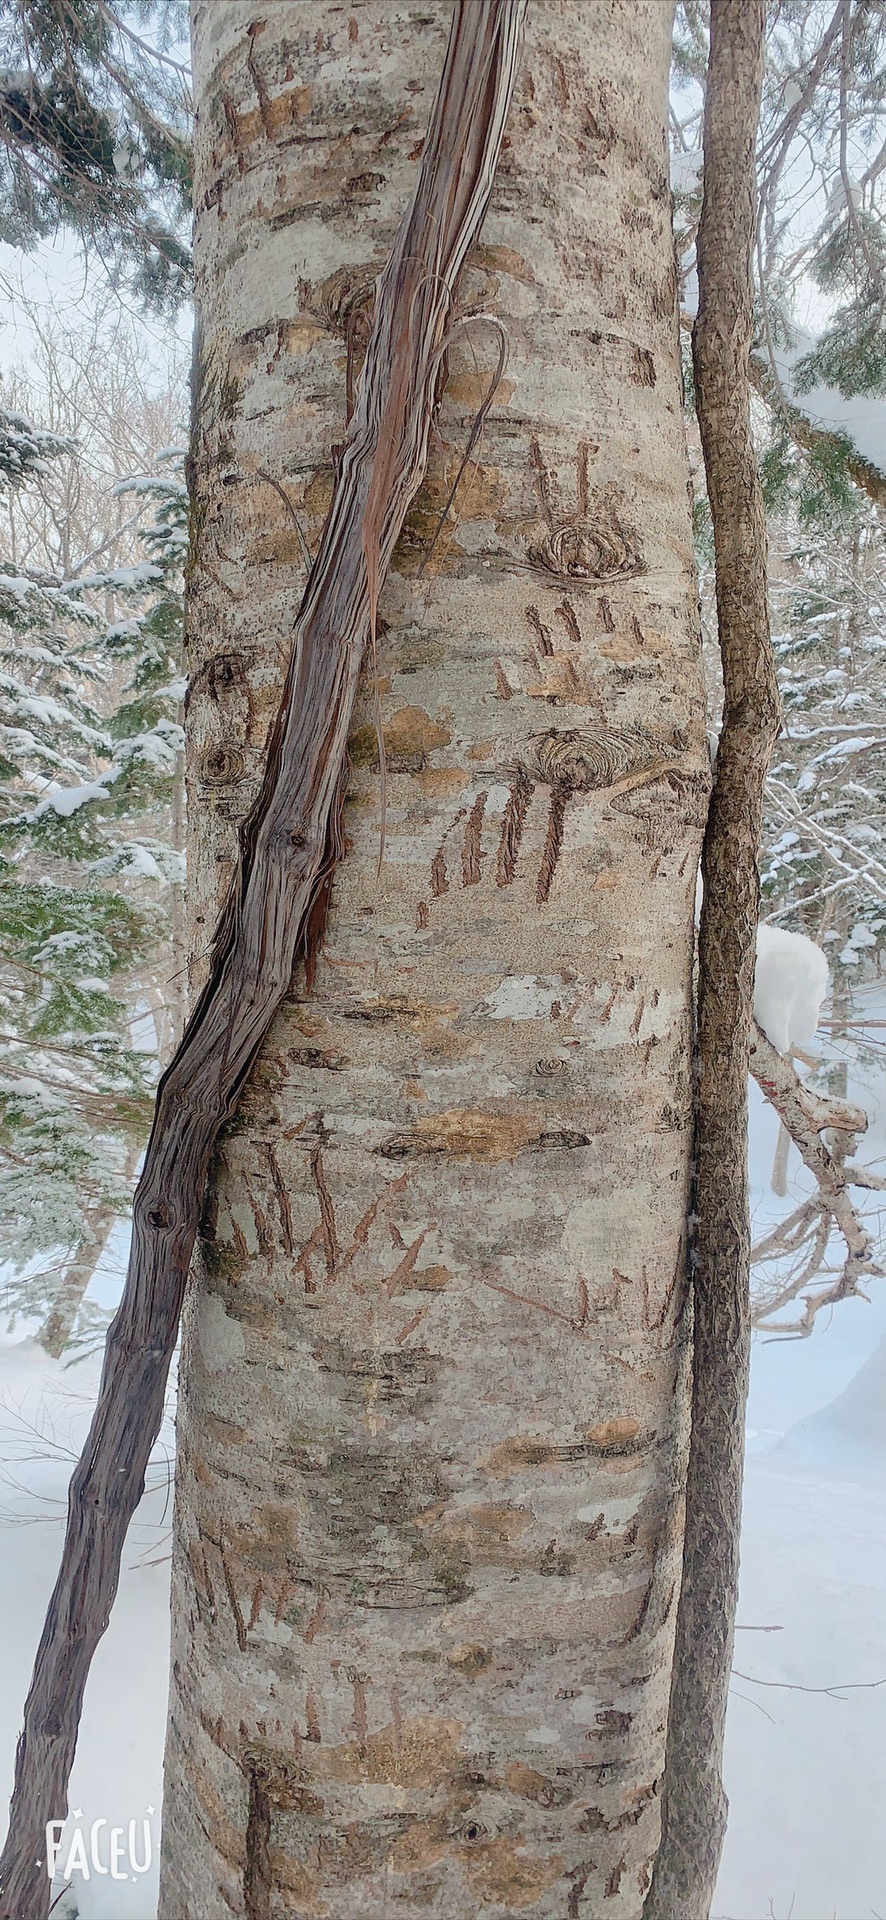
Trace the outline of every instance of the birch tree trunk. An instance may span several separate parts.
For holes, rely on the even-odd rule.
[[[186,1321],[181,1376],[162,1920],[435,1913],[638,1920],[657,1843],[685,1469],[685,1220],[689,1165],[693,899],[708,779],[664,131],[672,12],[656,0],[533,0],[514,112],[483,237],[463,275],[431,465],[396,554],[351,743],[346,846],[312,994],[297,979],[216,1157]],[[197,270],[202,332],[192,451],[195,544],[190,586],[189,885],[194,988],[235,856],[237,827],[256,792],[305,562],[322,526],[375,282],[409,191],[442,61],[450,7],[425,0],[269,0],[257,18],[240,0],[195,0]],[[483,431],[428,564],[422,565],[498,363],[503,331],[509,356]]]

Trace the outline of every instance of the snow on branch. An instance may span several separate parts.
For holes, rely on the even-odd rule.
[[[829,988],[829,970],[823,950],[807,937],[762,921],[758,926],[754,996],[754,1016],[758,1025],[781,1055],[813,1045],[818,1026],[820,1010]]]
[[[779,1051],[760,1024],[756,1024],[751,1043],[750,1065],[753,1076],[778,1115],[815,1180],[818,1190],[751,1252],[755,1264],[788,1254],[795,1255],[795,1266],[781,1285],[764,1292],[754,1312],[754,1325],[771,1329],[774,1337],[809,1337],[820,1309],[861,1292],[860,1279],[883,1274],[874,1257],[874,1243],[849,1191],[853,1185],[879,1187],[878,1177],[847,1163],[869,1122],[865,1111],[848,1100],[822,1096],[804,1085],[789,1057]],[[803,1297],[803,1312],[791,1322],[774,1319],[822,1269],[832,1232],[837,1231],[845,1245],[845,1257],[833,1283]]]

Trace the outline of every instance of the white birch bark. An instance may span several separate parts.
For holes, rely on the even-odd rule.
[[[173,1670],[164,1823],[163,1920],[420,1914],[638,1919],[656,1846],[679,1552],[686,1403],[683,1331],[694,888],[708,774],[664,135],[671,15],[657,0],[533,0],[514,115],[482,241],[463,278],[458,311],[499,318],[509,356],[482,439],[425,572],[419,570],[498,358],[498,330],[485,318],[455,329],[436,448],[392,571],[354,733],[344,859],[312,995],[296,981],[217,1158],[184,1334],[175,1533]],[[190,597],[189,803],[193,984],[234,858],[236,828],[255,791],[304,569],[299,527],[313,546],[331,494],[333,448],[343,435],[347,353],[408,193],[442,58],[450,8],[425,0],[270,0],[258,18],[241,0],[196,0],[197,251],[203,349],[194,449],[195,555]],[[385,780],[377,762],[375,698],[385,739]]]

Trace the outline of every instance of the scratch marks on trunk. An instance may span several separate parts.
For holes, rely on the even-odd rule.
[[[462,869],[463,883],[465,887],[479,883],[481,876],[481,842],[484,814],[488,795],[484,790],[476,798],[470,811],[465,827],[462,854]]]
[[[246,62],[256,93],[264,133],[271,140],[274,135],[274,129],[269,90],[255,58],[255,40],[266,27],[266,21],[257,20],[250,23],[247,28],[248,48]]]
[[[638,536],[628,523],[626,502],[619,490],[610,484],[590,489],[590,460],[598,449],[580,441],[572,463],[574,467],[573,500],[567,504],[562,498],[557,472],[545,459],[537,436],[531,436],[529,446],[530,464],[543,524],[535,545],[528,548],[529,564],[540,573],[581,586],[628,579],[645,571]]]
[[[608,1876],[605,1889],[605,1898],[615,1897],[619,1892],[622,1876],[626,1867],[626,1861],[622,1858],[612,1869]]]
[[[427,1315],[428,1308],[421,1308],[416,1312],[397,1334],[395,1340],[396,1345],[402,1346]]]
[[[568,790],[565,786],[556,786],[552,789],[547,830],[536,886],[536,900],[539,905],[546,903],[549,897],[552,883],[562,849]]]
[[[238,1600],[232,1572],[225,1547],[223,1534],[219,1539],[218,1548],[221,1561],[225,1585],[234,1621],[238,1647],[241,1651],[245,1650],[247,1643],[247,1629]]]
[[[381,1210],[404,1192],[408,1185],[408,1173],[385,1183],[355,1225],[349,1246],[342,1250],[335,1208],[323,1162],[321,1142],[313,1146],[310,1153],[310,1169],[320,1211],[320,1220],[305,1243],[295,1263],[295,1271],[303,1273],[305,1293],[316,1294],[317,1289],[312,1274],[312,1256],[322,1251],[325,1261],[327,1286],[332,1286],[348,1273],[357,1257],[366,1247]],[[427,1234],[434,1229],[435,1222],[430,1222],[403,1252],[403,1257],[384,1283],[389,1295],[407,1284]],[[398,1236],[396,1244],[404,1249],[404,1241]]]
[[[539,653],[544,657],[552,657],[554,650],[550,632],[542,621],[537,607],[530,605],[525,610],[527,622],[535,638]]]
[[[512,884],[527,812],[535,788],[525,773],[519,772],[513,782],[505,809],[498,852],[496,876],[497,884],[500,888]]]
[[[535,885],[536,903],[548,903],[564,844],[568,803],[574,796],[601,793],[618,812],[621,797],[643,786],[678,789],[688,778],[677,765],[689,746],[687,734],[677,727],[669,735],[630,723],[617,729],[602,722],[567,728],[553,727],[520,743],[509,766],[496,771],[496,778],[508,783],[508,797],[503,810],[495,867],[496,884],[500,889],[514,883],[527,818],[537,785],[550,788],[546,828]],[[469,809],[462,805],[445,831],[430,866],[430,893],[437,900],[451,889],[446,860],[446,845],[458,827],[463,824],[461,863],[463,889],[482,882],[482,836],[487,817],[488,789],[476,795]],[[556,609],[568,622],[576,618],[569,602]]]
[[[318,1144],[312,1149],[310,1163],[320,1207],[322,1228],[322,1241],[326,1263],[327,1279],[331,1281],[335,1274],[339,1251],[335,1213],[323,1166],[322,1147]]]
[[[302,1250],[295,1263],[294,1271],[302,1274],[305,1295],[315,1295],[317,1291],[316,1282],[314,1281],[311,1260],[311,1255],[318,1250],[323,1241],[323,1231],[322,1225],[315,1228]]]
[[[354,1669],[349,1669],[348,1678],[353,1689],[354,1703],[351,1724],[359,1742],[365,1743],[368,1731],[368,1721],[366,1692],[367,1678]]]
[[[279,1210],[284,1247],[287,1254],[292,1255],[295,1249],[291,1208],[288,1192],[277,1160],[273,1145],[269,1140],[262,1143],[269,1168]]]
[[[318,1600],[307,1624],[303,1636],[304,1644],[311,1645],[314,1639],[324,1623],[326,1607],[325,1597],[321,1595]]]
[[[306,1736],[309,1741],[318,1744],[322,1742],[322,1732],[317,1701],[313,1688],[309,1686],[306,1695]]]
[[[438,898],[448,891],[448,882],[445,858],[445,849],[442,844],[435,854],[431,867],[430,884],[433,897]]]
[[[582,637],[576,613],[574,608],[568,598],[564,597],[562,603],[555,608],[555,612],[564,624],[570,641],[579,647],[582,643]]]
[[[580,1920],[581,1909],[580,1905],[586,1884],[592,1872],[596,1871],[596,1862],[592,1860],[587,1860],[570,1872],[569,1877],[572,1883],[568,1897],[567,1908],[567,1920]]]
[[[439,898],[449,890],[449,882],[446,861],[446,843],[463,820],[467,811],[466,807],[460,807],[445,832],[432,861],[430,875],[430,886],[433,897]]]
[[[243,1885],[244,1920],[271,1920],[272,1908],[273,1879],[270,1860],[271,1804],[267,1782],[253,1762],[248,1768],[248,1807],[245,1843],[245,1863]]]
[[[405,1252],[403,1257],[385,1282],[385,1289],[390,1296],[406,1283],[414,1270],[418,1255],[428,1235],[437,1226],[435,1221],[422,1229]]]

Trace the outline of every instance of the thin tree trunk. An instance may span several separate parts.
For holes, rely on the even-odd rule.
[[[312,997],[294,991],[270,1032],[238,1116],[218,1144],[186,1321],[180,1381],[173,1665],[164,1816],[163,1920],[241,1916],[532,1913],[536,1920],[638,1920],[657,1843],[688,1407],[684,1332],[694,885],[709,779],[682,415],[665,126],[671,19],[667,6],[537,0],[489,220],[463,280],[451,321],[448,378],[429,469],[395,557],[350,739],[346,842]],[[191,584],[189,742],[192,943],[200,953],[254,788],[303,537],[313,543],[326,509],[378,264],[418,162],[449,9],[393,0],[352,8],[267,0],[260,23],[213,0],[196,8],[198,263],[204,358],[193,465],[200,551]],[[504,329],[509,360],[445,529],[420,572],[497,364]]]
[[[759,888],[757,861],[765,777],[778,726],[779,703],[769,634],[765,521],[750,425],[748,362],[753,320],[752,248],[756,202],[754,156],[763,68],[764,0],[713,0],[704,130],[704,197],[698,240],[699,308],[692,339],[697,403],[715,542],[717,612],[724,681],[724,717],[702,858],[704,888],[699,941],[698,1060],[695,1181],[693,1387],[684,1556],[668,1734],[663,1835],[643,1920],[708,1920],[725,1832],[726,1802],[722,1781],[722,1754],[738,1580],[745,1411],[750,1342],[747,1102]]]

